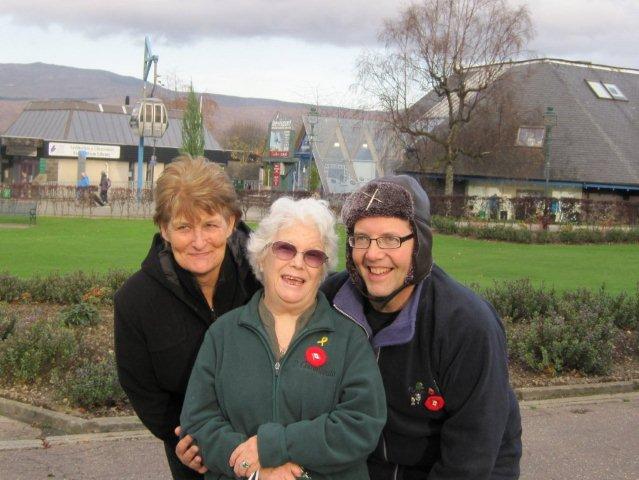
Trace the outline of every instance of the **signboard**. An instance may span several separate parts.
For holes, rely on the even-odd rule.
[[[69,143],[49,142],[48,147],[48,156],[71,157],[78,157],[81,151],[86,151],[86,157],[95,158],[116,159],[120,158],[120,146],[106,145],[83,144]]]
[[[269,156],[278,158],[290,156],[291,133],[293,128],[292,121],[293,120],[281,118],[279,112],[271,122],[269,142]]]
[[[273,165],[273,186],[275,187],[279,187],[280,183],[281,173],[281,163],[278,162]]]

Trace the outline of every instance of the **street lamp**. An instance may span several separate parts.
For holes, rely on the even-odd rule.
[[[552,128],[557,125],[557,115],[553,107],[547,107],[543,117],[544,119],[545,131],[545,189],[544,194],[547,199],[549,195],[549,180],[550,172],[551,152]]]
[[[307,172],[309,173],[311,167],[311,163],[313,160],[313,147],[315,139],[314,129],[319,119],[319,114],[315,106],[311,106],[310,110],[307,117],[310,128],[310,133],[308,134],[309,144],[309,156],[308,167]],[[308,174],[306,172],[305,176],[304,181],[307,191],[309,187],[308,182]]]

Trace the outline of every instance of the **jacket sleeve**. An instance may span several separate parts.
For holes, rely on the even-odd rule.
[[[247,439],[246,435],[234,431],[231,425],[221,411],[215,389],[216,352],[213,335],[210,328],[206,334],[198,355],[189,380],[181,417],[181,424],[184,434],[190,434],[195,440],[201,450],[204,464],[208,467],[211,472],[224,475],[231,478],[235,477],[233,469],[229,467],[228,461],[235,448]]]
[[[509,386],[505,335],[497,315],[488,304],[481,300],[474,313],[460,311],[459,315],[475,315],[475,319],[455,323],[458,329],[450,334],[440,352],[440,388],[445,400],[445,407],[448,417],[443,423],[440,433],[441,455],[428,476],[428,480],[460,479],[489,479],[500,449],[510,411]]]
[[[304,467],[322,474],[331,474],[344,469],[356,462],[362,461],[376,446],[381,432],[386,420],[386,402],[381,377],[370,346],[365,336],[360,332],[355,332],[349,340],[347,355],[338,392],[337,403],[333,410],[310,420],[299,421],[285,426],[277,423],[269,423],[261,425],[258,430],[258,451],[261,465],[267,467],[278,466],[288,461],[292,461]]]
[[[170,395],[159,387],[155,376],[153,367],[139,320],[134,312],[123,305],[120,296],[116,294],[114,305],[114,337],[116,361],[119,380],[136,413],[146,427],[159,439],[166,440],[176,437],[173,430],[178,425],[176,420],[169,412],[174,410],[170,408],[172,401]]]

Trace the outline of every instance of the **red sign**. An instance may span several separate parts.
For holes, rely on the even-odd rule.
[[[275,187],[279,187],[280,183],[281,169],[281,164],[276,162],[273,166],[273,186]]]

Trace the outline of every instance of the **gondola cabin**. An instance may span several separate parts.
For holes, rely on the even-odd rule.
[[[131,127],[138,136],[146,137],[159,138],[163,136],[168,126],[168,117],[167,110],[161,99],[155,98],[146,98],[137,102],[132,111],[129,123]]]

